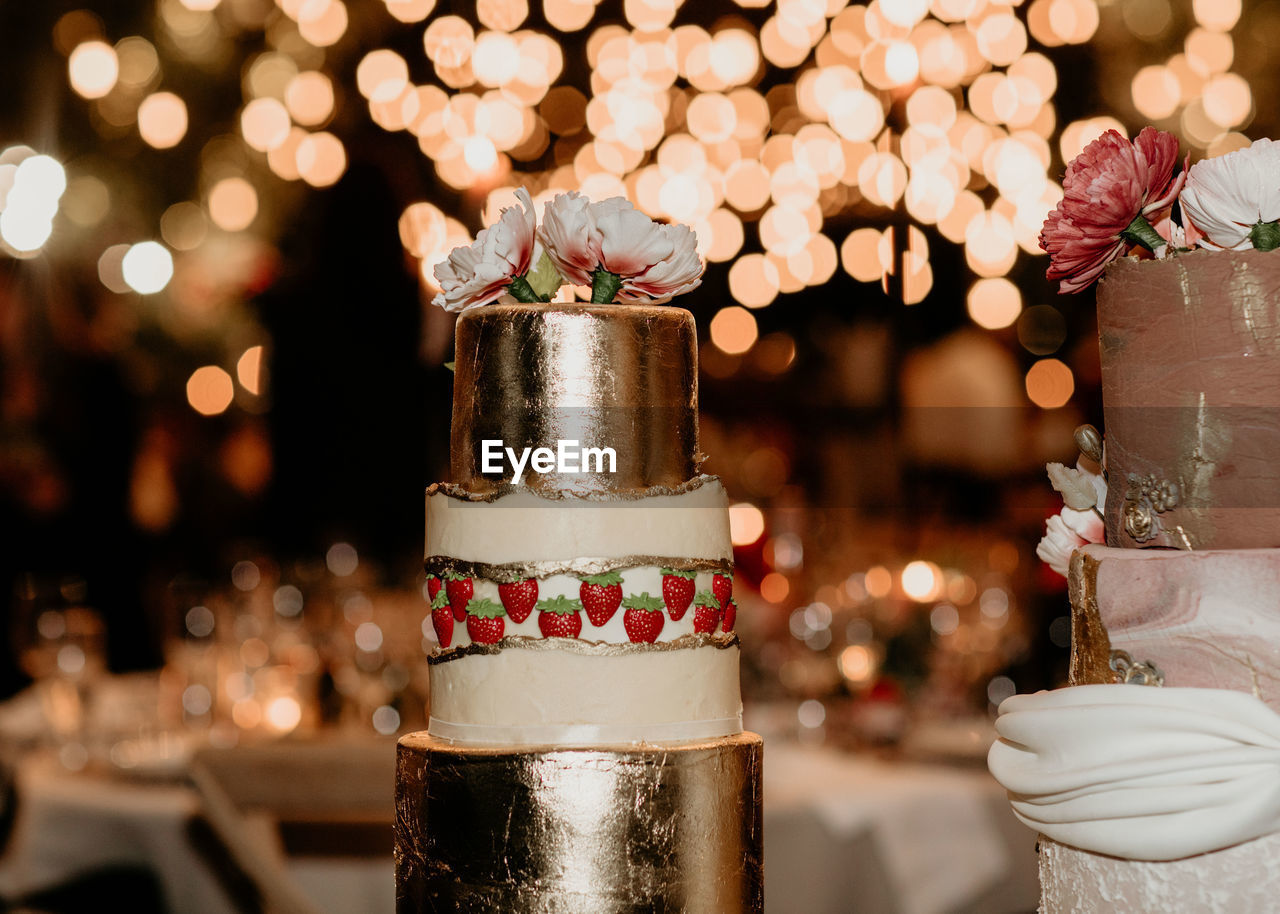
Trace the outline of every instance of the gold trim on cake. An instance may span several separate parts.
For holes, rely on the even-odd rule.
[[[691,313],[672,306],[542,304],[487,305],[464,313],[457,321],[450,476],[465,491],[487,495],[513,480],[513,471],[505,461],[499,473],[483,473],[482,441],[497,440],[519,452],[525,448],[556,447],[558,441],[577,441],[582,448],[612,448],[617,457],[614,472],[539,473],[526,466],[521,485],[542,495],[559,491],[610,494],[659,486],[679,486],[697,475],[702,456],[698,443],[696,331]]]
[[[427,574],[441,576],[448,572],[498,583],[514,583],[532,578],[542,579],[561,574],[585,577],[616,571],[645,567],[669,568],[680,571],[713,572],[733,576],[733,562],[708,559],[681,559],[656,556],[626,556],[614,558],[579,558],[566,561],[556,560],[527,561],[496,564],[464,560],[444,555],[435,555],[425,558],[424,569]]]
[[[1100,561],[1078,549],[1072,554],[1069,571],[1069,596],[1071,607],[1071,650],[1069,668],[1069,683],[1073,685],[1114,683],[1117,679],[1116,670],[1111,665],[1111,646],[1110,639],[1101,618],[1097,600],[1097,578]]]
[[[501,912],[505,913],[682,911],[688,914],[749,914],[763,910],[762,742],[752,733],[666,747],[645,746],[559,749],[460,748],[421,732],[401,737],[397,749],[395,852],[398,912]]]
[[[428,657],[428,664],[435,665],[461,659],[468,656],[498,654],[505,650],[567,651],[579,654],[605,657],[709,647],[724,649],[739,646],[740,642],[736,632],[708,634],[704,633],[686,634],[672,640],[649,643],[620,643],[558,637],[533,638],[521,636],[507,636],[492,644],[475,643],[439,650]]]

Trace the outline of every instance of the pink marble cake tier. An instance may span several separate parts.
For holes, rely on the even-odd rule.
[[[1280,255],[1249,250],[1237,252],[1192,251],[1161,260],[1122,260],[1110,266],[1097,291],[1109,491],[1106,514],[1108,543],[1115,546],[1203,549],[1280,547],[1280,314]]]
[[[1169,550],[1140,550],[1091,545],[1078,550],[1070,569],[1074,624],[1072,685],[1111,681],[1106,659],[1110,650],[1125,650],[1135,661],[1155,664],[1168,686],[1227,689],[1252,693],[1280,713],[1280,549],[1222,550],[1188,553]]]
[[[1157,549],[1131,549],[1089,545],[1074,553],[1070,571],[1073,627],[1071,685],[1117,681],[1108,659],[1112,650],[1124,650],[1135,662],[1152,664],[1161,672],[1166,686],[1229,689],[1253,694],[1280,712],[1280,549],[1219,550],[1190,553]],[[1120,859],[1068,846],[1040,837],[1041,914],[1099,914],[1114,911],[1159,911],[1163,914],[1268,914],[1277,910],[1276,885],[1280,883],[1280,835],[1274,834],[1217,851],[1173,861],[1140,861]]]

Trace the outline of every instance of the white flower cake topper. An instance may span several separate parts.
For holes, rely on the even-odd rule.
[[[577,192],[568,192],[546,204],[539,237],[558,271],[575,284],[592,287],[592,301],[600,304],[619,300],[634,303],[660,303],[699,287],[704,267],[696,252],[696,236],[687,226],[658,223],[634,208],[630,202],[618,196],[594,204]]]
[[[1071,554],[1078,548],[1090,543],[1104,542],[1105,529],[1100,509],[1106,503],[1106,483],[1101,471],[1095,471],[1083,458],[1074,469],[1059,463],[1049,463],[1046,468],[1053,486],[1064,498],[1064,506],[1060,513],[1047,518],[1045,535],[1037,546],[1037,556],[1060,575],[1067,576]]]
[[[503,209],[498,222],[480,232],[473,244],[457,247],[434,271],[442,291],[433,302],[449,311],[462,311],[496,302],[505,294],[527,303],[549,301],[564,281],[592,288],[591,302],[662,303],[700,286],[704,265],[696,250],[696,235],[686,226],[657,223],[620,196],[593,203],[576,191],[558,195],[545,206],[542,227],[537,226],[533,202],[526,188],[515,191],[520,206]]]
[[[1219,250],[1239,250],[1251,248],[1268,251],[1280,246],[1280,145],[1267,139],[1259,139],[1247,147],[1216,157],[1202,160],[1191,167],[1180,200],[1185,216],[1203,236],[1200,243],[1207,248]]]

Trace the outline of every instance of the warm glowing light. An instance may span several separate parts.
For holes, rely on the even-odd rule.
[[[851,683],[855,685],[863,685],[869,683],[876,674],[878,665],[876,656],[872,648],[864,644],[855,644],[844,647],[839,656],[839,664],[842,675]]]
[[[1193,13],[1197,22],[1205,28],[1221,32],[1231,31],[1239,20],[1242,10],[1242,0],[1193,0],[1192,5]]]
[[[1072,122],[1064,129],[1059,141],[1061,154],[1064,161],[1071,161],[1091,142],[1109,129],[1117,130],[1122,136],[1128,136],[1128,132],[1120,122],[1114,118],[1104,116]]]
[[[416,23],[425,20],[435,8],[436,0],[384,0],[388,11],[394,18],[405,23]]]
[[[549,25],[562,32],[572,32],[580,30],[589,24],[595,13],[595,0],[543,0],[543,13]]]
[[[163,290],[168,284],[173,275],[174,267],[172,256],[164,246],[154,241],[147,241],[132,245],[124,255],[121,264],[123,278],[129,287],[141,294],[154,294]]]
[[[886,597],[892,592],[893,584],[893,574],[883,566],[877,565],[868,569],[864,578],[864,587],[869,597],[878,599]]]
[[[115,48],[118,60],[118,78],[120,83],[131,88],[144,88],[159,74],[159,59],[155,47],[147,40],[139,36],[129,36],[116,43]]]
[[[205,365],[193,372],[187,381],[186,390],[188,403],[196,412],[206,416],[220,415],[230,406],[234,398],[234,386],[231,376],[223,369],[214,365]]]
[[[296,160],[298,169],[301,176],[307,183],[317,187],[323,187],[331,185],[337,181],[345,170],[347,161],[345,148],[337,137],[327,132],[318,132],[308,136],[299,143]]]
[[[1010,326],[1016,321],[1022,310],[1022,298],[1017,286],[1007,279],[999,277],[978,279],[970,289],[967,298],[967,309],[972,320],[981,327],[994,330]]]
[[[289,115],[301,126],[317,126],[325,122],[333,113],[335,97],[332,83],[326,75],[317,71],[304,71],[292,78],[285,91],[285,102]]]
[[[186,134],[188,126],[188,113],[184,101],[178,96],[169,92],[158,92],[146,97],[139,106],[137,114],[137,123],[139,132],[145,142],[157,149],[168,149],[178,144]]]
[[[782,603],[790,593],[790,583],[784,575],[777,572],[770,572],[761,579],[760,586],[761,597],[768,602],[776,604]]]
[[[325,0],[323,4],[311,3],[303,4],[303,11],[298,22],[298,32],[304,40],[317,47],[328,47],[337,43],[345,33],[348,25],[348,14],[346,6],[339,0]],[[307,15],[308,7],[321,6],[321,11],[313,17]]]
[[[73,50],[68,60],[68,75],[73,90],[83,97],[89,99],[101,98],[107,95],[116,84],[119,74],[119,62],[116,50],[104,42],[95,40],[82,43]]]
[[[758,331],[756,320],[747,309],[737,306],[730,306],[719,310],[712,319],[710,326],[711,341],[722,351],[731,355],[739,355],[749,350],[757,339]]]
[[[210,191],[208,201],[209,217],[214,224],[225,231],[233,232],[245,229],[254,221],[258,211],[258,196],[252,184],[240,177],[230,177],[218,181]]]
[[[369,52],[360,62],[356,69],[357,89],[367,100],[387,100],[399,96],[409,82],[408,65],[402,56],[392,50],[380,49]]]
[[[402,213],[398,225],[400,238],[406,251],[417,257],[425,257],[431,252],[441,248],[445,245],[446,225],[445,216],[441,210],[433,204],[426,202],[413,203]]]
[[[242,387],[250,394],[257,395],[261,393],[261,371],[264,348],[261,344],[247,348],[237,362],[236,369],[236,375]]]
[[[732,544],[736,546],[748,546],[758,541],[765,532],[765,520],[763,514],[759,508],[752,504],[743,502],[733,504],[729,508],[729,516],[731,539]]]
[[[424,47],[427,57],[439,67],[459,67],[469,62],[475,43],[475,35],[474,30],[468,21],[454,14],[434,19],[424,32]]]
[[[274,98],[266,97],[253,100],[246,105],[241,114],[240,123],[245,142],[252,148],[262,152],[268,151],[281,145],[288,137],[291,124],[289,113],[284,104]]]
[[[1074,379],[1071,369],[1062,361],[1052,358],[1046,358],[1036,362],[1026,374],[1025,383],[1027,395],[1035,405],[1045,409],[1054,409],[1066,405],[1074,392]]]
[[[302,706],[296,698],[288,696],[280,696],[271,700],[267,705],[265,715],[268,725],[277,732],[284,733],[294,730],[302,720]]]
[[[776,267],[762,254],[753,253],[740,256],[730,268],[728,276],[729,289],[735,300],[749,308],[759,308],[770,304],[776,297],[779,291],[780,281]],[[750,340],[754,341],[756,331],[753,321],[749,331]],[[712,339],[720,349],[727,351],[722,342]],[[749,342],[739,352],[751,348]],[[733,342],[731,338],[723,342]]]
[[[885,233],[873,228],[860,228],[850,233],[841,245],[840,256],[841,264],[847,273],[860,282],[877,282],[891,267],[891,246],[886,243],[888,237]]]
[[[1253,109],[1253,101],[1249,83],[1237,73],[1226,73],[1215,77],[1206,85],[1203,96],[1204,114],[1214,123],[1224,128],[1231,128],[1244,124],[1251,116]]]
[[[1153,120],[1161,120],[1175,113],[1180,104],[1180,93],[1178,80],[1166,66],[1154,65],[1141,68],[1134,76],[1131,88],[1134,105],[1143,116]]]
[[[938,598],[942,591],[944,582],[940,569],[933,563],[921,560],[916,560],[907,564],[901,574],[901,586],[904,593],[910,598],[918,602],[927,602]]]

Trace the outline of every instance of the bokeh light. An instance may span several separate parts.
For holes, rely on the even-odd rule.
[[[123,256],[121,263],[122,276],[129,288],[141,294],[154,294],[160,292],[167,286],[173,275],[174,265],[172,256],[164,246],[154,241],[146,241],[132,245]]]
[[[97,99],[106,96],[115,85],[119,75],[119,60],[115,49],[104,42],[95,40],[85,42],[76,47],[68,59],[68,75],[73,90],[86,99]]]
[[[186,387],[187,399],[192,409],[204,416],[214,416],[224,413],[234,400],[234,386],[231,376],[221,367],[214,365],[206,365],[195,370],[188,379]]]

